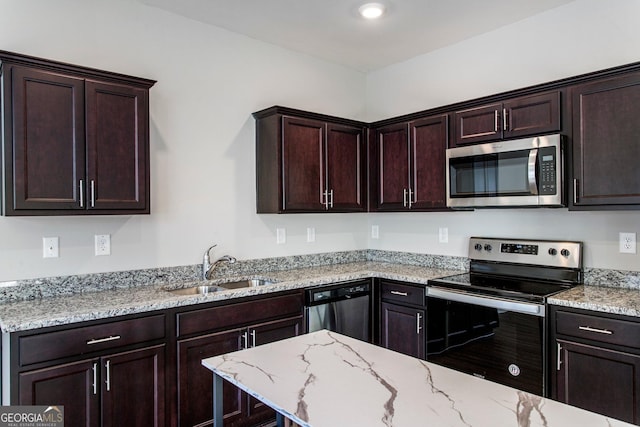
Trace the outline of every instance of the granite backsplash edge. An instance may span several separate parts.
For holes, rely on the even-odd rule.
[[[0,282],[0,303],[76,294],[167,283],[196,281],[202,278],[201,264],[194,265],[145,269],[30,279]],[[216,270],[215,277],[226,277],[256,275],[263,275],[270,272],[337,264],[364,262],[368,261],[403,264],[463,271],[468,270],[469,262],[466,257],[449,256],[369,249],[359,250],[245,260],[239,260],[234,264],[223,264]],[[584,285],[605,286],[623,288],[640,289],[640,272],[588,268],[584,270]]]

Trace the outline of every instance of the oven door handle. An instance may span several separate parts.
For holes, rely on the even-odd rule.
[[[484,296],[478,296],[466,293],[431,287],[426,287],[426,296],[449,300],[458,302],[479,305],[509,311],[511,311],[543,317],[545,316],[545,309],[544,305],[526,303],[522,302],[511,301]]]

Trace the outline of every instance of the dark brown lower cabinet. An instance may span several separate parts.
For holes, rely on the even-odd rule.
[[[419,358],[425,359],[425,338],[424,327],[425,311],[426,310],[389,303],[381,302],[381,346],[402,353]]]
[[[299,335],[302,331],[302,315],[290,318],[262,323],[246,327],[232,329],[178,341],[179,425],[183,427],[204,426],[213,426],[212,415],[213,390],[212,383],[213,379],[211,371],[201,365],[202,359]],[[224,400],[224,418],[225,426],[252,426],[275,417],[274,411],[225,381],[223,386]]]
[[[635,318],[575,309],[551,307],[550,318],[552,345],[551,371],[552,375],[552,397],[562,402],[634,424],[640,424],[640,323]]]
[[[164,344],[76,362],[20,373],[19,378],[19,405],[63,405],[65,413],[65,424],[71,426],[109,426],[142,425],[158,427],[165,425],[165,417]]]
[[[561,340],[556,340],[560,354],[560,368],[557,372],[557,399],[565,403],[635,424],[640,422],[637,411],[640,406],[640,356],[590,345]]]

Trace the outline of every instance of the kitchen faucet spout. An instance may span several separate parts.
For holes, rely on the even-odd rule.
[[[224,262],[231,264],[234,264],[237,260],[236,258],[229,255],[225,255],[221,257],[211,264],[210,259],[210,251],[218,245],[214,245],[208,248],[203,257],[203,264],[202,269],[203,279],[210,280],[214,272],[218,265]]]

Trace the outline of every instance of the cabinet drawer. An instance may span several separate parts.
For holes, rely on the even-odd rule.
[[[565,312],[559,311],[557,315],[556,329],[558,334],[566,335],[590,340],[636,348],[640,348],[640,323],[583,314]]]
[[[424,287],[413,286],[392,282],[381,282],[381,297],[383,300],[392,301],[415,305],[423,306],[425,298],[425,291]]]
[[[157,315],[144,318],[113,322],[104,324],[82,327],[66,330],[22,337],[19,338],[19,358],[21,366],[113,348],[165,338],[165,315]]]
[[[271,297],[245,302],[181,313],[177,314],[177,334],[181,336],[226,328],[238,327],[275,318],[290,317],[302,314],[302,293]]]

